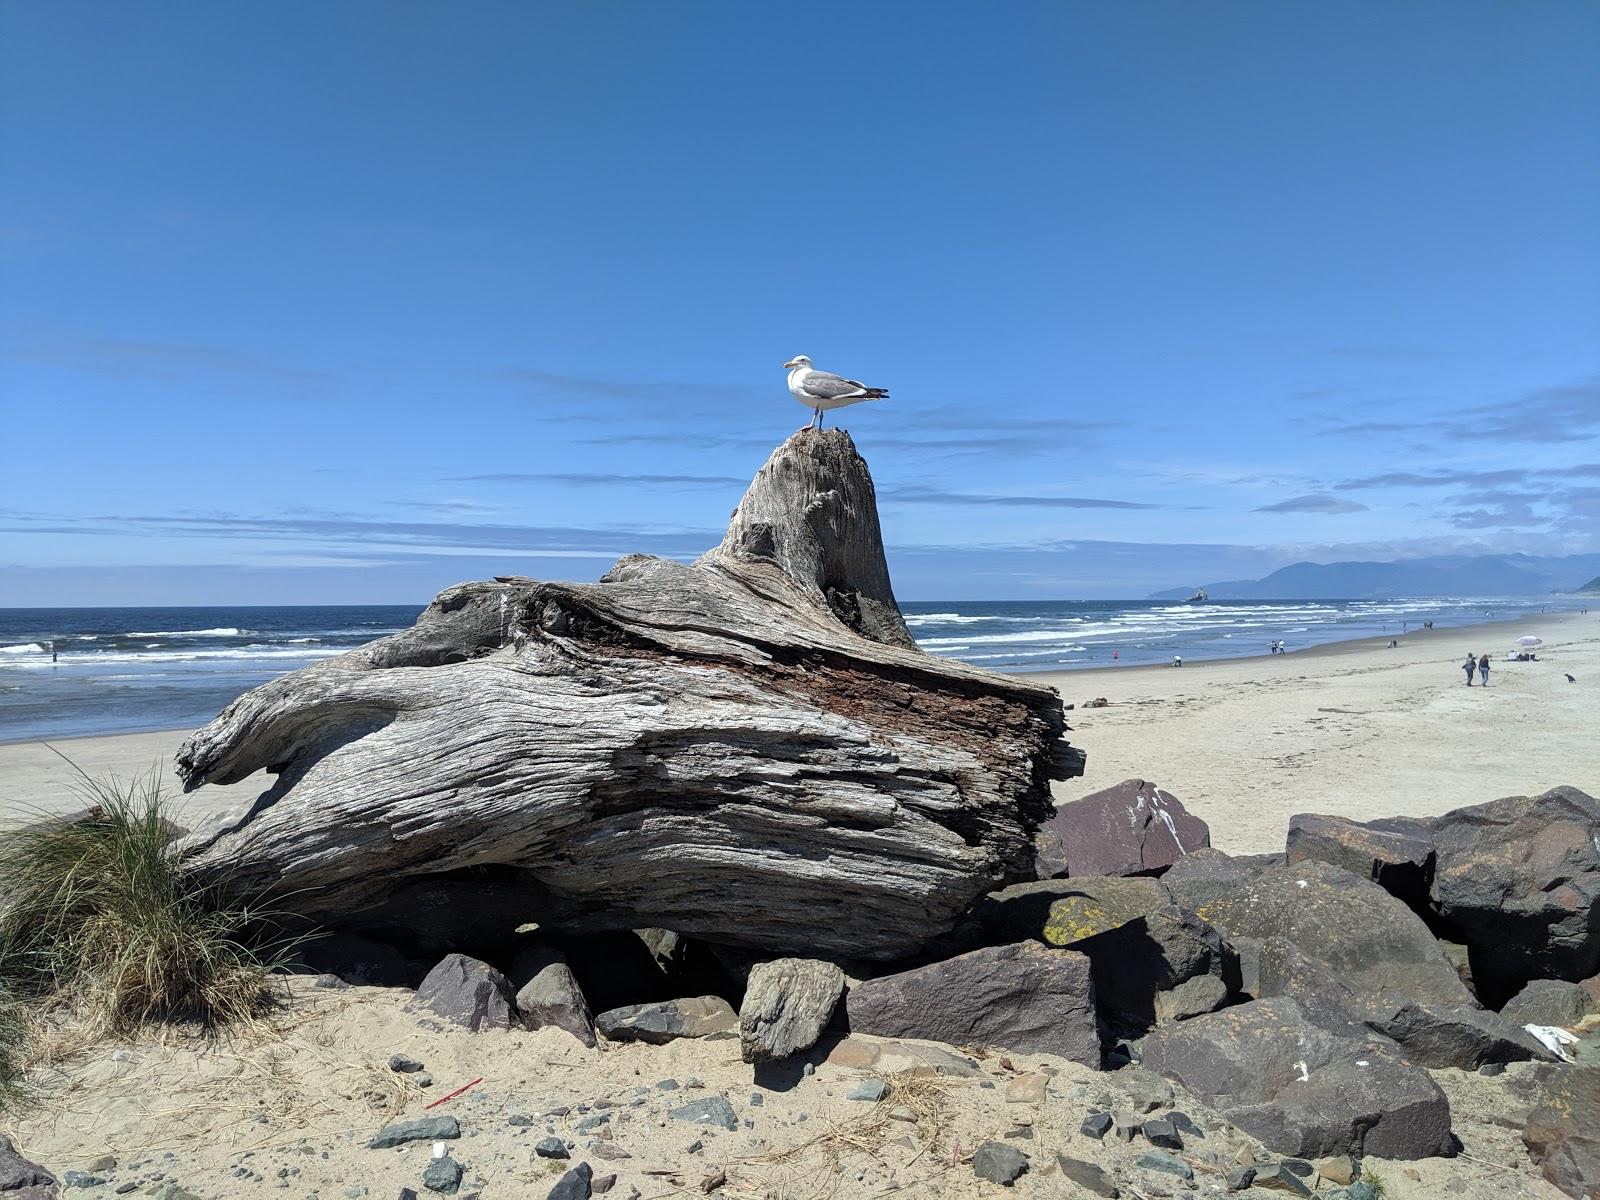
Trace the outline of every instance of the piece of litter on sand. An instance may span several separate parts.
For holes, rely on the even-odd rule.
[[[1565,1047],[1579,1043],[1579,1037],[1569,1030],[1558,1026],[1531,1024],[1525,1024],[1524,1029],[1550,1051],[1563,1061],[1570,1062],[1575,1060]]]
[[[432,1157],[435,1159],[441,1159],[445,1156],[446,1148],[443,1142],[437,1141],[432,1144]]]
[[[424,1106],[424,1110],[434,1108],[460,1095],[484,1080],[482,1076]]]

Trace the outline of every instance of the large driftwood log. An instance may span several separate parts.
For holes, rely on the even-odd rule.
[[[1082,755],[1065,744],[1060,697],[1043,685],[923,654],[914,647],[891,591],[868,468],[843,430],[797,432],[769,458],[739,505],[723,543],[692,565],[644,556],[625,557],[596,585],[505,578],[445,590],[409,630],[287,675],[245,694],[181,747],[176,765],[186,787],[239,781],[263,768],[278,777],[244,816],[195,833],[183,847],[190,868],[235,889],[272,891],[279,905],[333,927],[388,929],[442,949],[484,941],[531,920],[566,931],[651,925],[767,950],[884,959],[910,953],[944,931],[978,895],[1031,873],[1032,830],[1052,812],[1048,781],[1082,773]]]

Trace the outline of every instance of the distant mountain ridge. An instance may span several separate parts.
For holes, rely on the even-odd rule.
[[[1439,556],[1389,562],[1298,563],[1283,567],[1260,579],[1224,581],[1203,584],[1211,599],[1379,599],[1409,597],[1527,596],[1556,592],[1600,590],[1600,575],[1585,585],[1578,582],[1600,570],[1600,554],[1547,557],[1514,554],[1470,556]],[[1192,585],[1151,593],[1149,600],[1185,600],[1195,591]]]

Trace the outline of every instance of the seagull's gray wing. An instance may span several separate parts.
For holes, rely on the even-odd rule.
[[[814,399],[825,400],[835,399],[856,394],[868,390],[860,382],[846,379],[835,374],[813,370],[800,385],[800,390],[806,395]]]

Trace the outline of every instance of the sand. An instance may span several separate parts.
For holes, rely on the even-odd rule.
[[[1509,795],[1536,793],[1560,784],[1600,790],[1600,614],[1545,614],[1521,621],[1409,634],[1392,650],[1382,638],[1341,643],[1280,656],[1046,675],[1070,704],[1071,741],[1089,752],[1086,776],[1057,786],[1058,799],[1072,799],[1131,777],[1156,780],[1211,825],[1213,844],[1234,854],[1281,850],[1289,816],[1297,812],[1337,813],[1361,820],[1391,815],[1428,815]],[[72,793],[73,772],[42,743],[0,744],[0,818],[36,810],[70,811],[83,805]],[[88,773],[130,776],[158,768],[177,794],[169,762],[186,731],[71,739],[51,743]],[[184,798],[192,823],[251,800],[272,781],[265,774],[229,787],[205,787]],[[1469,650],[1494,657],[1488,688],[1466,687],[1459,665]],[[1546,639],[1537,663],[1499,661],[1517,637],[1533,631]],[[1103,695],[1107,708],[1085,709],[1082,702]]]
[[[373,1151],[365,1141],[390,1121],[448,1114],[459,1119],[461,1137],[444,1144],[466,1171],[460,1194],[543,1200],[561,1169],[586,1160],[598,1175],[616,1173],[615,1200],[705,1194],[707,1178],[726,1175],[725,1200],[807,1200],[834,1197],[1083,1197],[1054,1168],[1058,1152],[1099,1164],[1122,1181],[1125,1195],[1150,1198],[1188,1194],[1176,1179],[1136,1165],[1149,1144],[1091,1140],[1078,1130],[1090,1109],[1131,1109],[1126,1079],[1049,1055],[956,1050],[933,1043],[836,1036],[808,1055],[815,1073],[792,1069],[769,1081],[740,1061],[737,1037],[586,1048],[560,1030],[470,1033],[408,1010],[405,990],[370,988],[324,991],[299,978],[294,985],[293,1014],[270,1039],[207,1044],[180,1039],[101,1046],[42,1077],[49,1094],[10,1129],[24,1152],[58,1172],[94,1168],[104,1194],[131,1182],[141,1196],[172,1180],[203,1200],[259,1195],[380,1200],[420,1186],[430,1143]],[[1522,1105],[1534,1064],[1518,1063],[1495,1079],[1460,1071],[1433,1072],[1451,1100],[1455,1130],[1470,1157],[1399,1163],[1368,1157],[1362,1169],[1387,1181],[1388,1195],[1420,1200],[1562,1200],[1560,1192],[1537,1177],[1515,1132],[1499,1115]],[[1241,1147],[1275,1160],[1180,1089],[1175,1100],[1208,1134],[1185,1139],[1201,1195],[1222,1195],[1222,1172]],[[1009,1190],[975,1179],[969,1160],[975,1147],[999,1138],[1029,1156],[1031,1169]],[[672,1111],[712,1096],[724,1096],[737,1119],[733,1131],[687,1123]],[[420,1060],[434,1080],[427,1090],[385,1066],[396,1052]],[[572,1159],[557,1163],[534,1154],[533,1144],[551,1135],[572,1142]],[[848,1098],[856,1083],[884,1078],[895,1088],[881,1104]],[[458,1098],[424,1108],[473,1080],[481,1080]]]
[[[562,1032],[474,1034],[433,1026],[406,1007],[409,992],[373,988],[327,991],[295,978],[287,1016],[264,1036],[209,1043],[178,1035],[90,1047],[40,1074],[41,1102],[0,1124],[28,1154],[57,1171],[95,1168],[113,1187],[176,1181],[205,1200],[243,1195],[385,1197],[420,1185],[429,1145],[369,1151],[364,1140],[392,1119],[447,1113],[460,1116],[463,1138],[447,1145],[467,1170],[462,1195],[545,1196],[559,1169],[531,1149],[551,1133],[574,1141],[574,1159],[619,1176],[613,1197],[699,1195],[706,1177],[726,1173],[728,1198],[857,1196],[1048,1197],[1076,1194],[1053,1170],[1058,1151],[1099,1163],[1146,1197],[1185,1194],[1177,1182],[1134,1165],[1143,1143],[1092,1142],[1077,1131],[1088,1108],[1128,1103],[1117,1078],[1045,1056],[984,1054],[932,1083],[915,1084],[894,1072],[926,1060],[950,1065],[953,1048],[902,1042],[898,1062],[866,1067],[842,1052],[781,1087],[761,1087],[731,1038],[586,1049]],[[1207,664],[1075,673],[1052,677],[1071,704],[1072,741],[1088,749],[1088,775],[1057,789],[1068,799],[1135,775],[1160,781],[1211,824],[1214,843],[1233,852],[1280,850],[1290,813],[1425,814],[1566,782],[1594,791],[1600,773],[1600,617],[1567,615],[1486,628],[1413,634],[1392,650],[1379,639],[1282,656]],[[1526,1104],[1528,1064],[1514,1064],[1501,1078],[1439,1070],[1467,1155],[1453,1160],[1365,1164],[1408,1200],[1560,1200],[1538,1176],[1506,1115]],[[0,816],[79,807],[70,770],[43,744],[0,745]],[[55,745],[90,774],[168,771],[183,731],[70,740]],[[1547,638],[1538,663],[1494,663],[1489,689],[1466,688],[1457,665],[1468,650],[1503,649],[1528,628]],[[987,1138],[1006,1138],[1034,1164],[1010,1192],[973,1179],[970,1153]],[[675,1106],[713,1094],[726,1095],[740,1121],[733,1132],[692,1127],[669,1115]],[[205,787],[188,798],[192,821],[251,799],[270,781],[265,776],[228,788]],[[1182,1093],[1178,1102],[1213,1133],[1196,1148],[1230,1162],[1238,1138]],[[878,1106],[846,1098],[853,1083],[883,1073],[907,1089]],[[395,1052],[423,1059],[436,1082],[426,1092],[384,1066]],[[1007,1100],[1007,1085],[1029,1071],[1048,1075],[1042,1099]],[[429,1111],[423,1105],[480,1076],[469,1092]],[[1201,1171],[1199,1194],[1219,1194],[1221,1177]],[[579,1122],[605,1111],[612,1118],[598,1129],[579,1130]],[[512,1114],[542,1114],[532,1125],[512,1125]],[[1109,706],[1083,709],[1097,695]]]
[[[1432,815],[1509,795],[1535,794],[1560,784],[1600,790],[1600,615],[1544,614],[1536,619],[1410,634],[1391,650],[1384,639],[1369,639],[1290,654],[1196,664],[1057,674],[1047,677],[1076,708],[1068,714],[1072,742],[1088,750],[1086,776],[1055,787],[1059,799],[1072,799],[1132,777],[1157,781],[1210,824],[1213,844],[1231,853],[1281,852],[1289,816],[1301,812],[1333,813],[1363,820],[1392,815]],[[1491,653],[1490,686],[1467,688],[1460,665],[1468,651]],[[1499,661],[1517,637],[1532,631],[1545,639],[1537,662]],[[1105,696],[1109,707],[1085,709],[1084,701]]]

